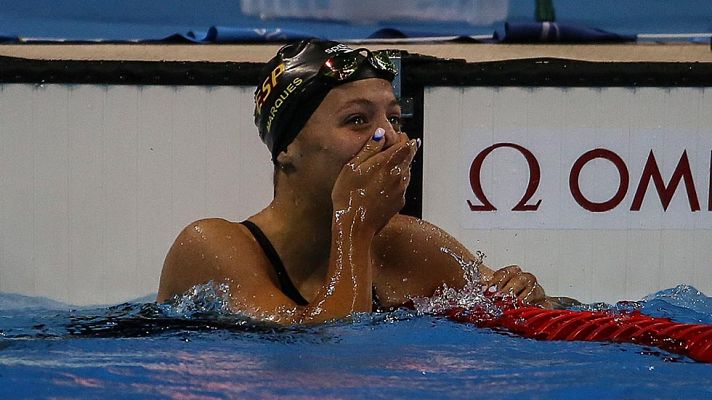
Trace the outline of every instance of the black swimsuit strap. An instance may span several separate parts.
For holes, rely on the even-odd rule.
[[[265,254],[274,267],[281,289],[289,298],[299,305],[305,306],[309,304],[307,300],[302,296],[289,277],[283,263],[276,250],[269,240],[264,234],[260,228],[251,221],[246,220],[241,223],[250,231],[262,248]]]

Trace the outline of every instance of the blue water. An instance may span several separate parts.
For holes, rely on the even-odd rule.
[[[652,348],[623,344],[536,341],[406,310],[357,317],[351,320],[310,327],[285,328],[255,323],[224,311],[219,300],[204,293],[186,298],[173,306],[136,302],[111,307],[75,309],[42,299],[0,293],[0,398],[129,398],[379,398],[525,398],[539,399],[572,398],[682,398],[696,399],[712,397],[712,366]],[[583,308],[641,309],[645,313],[691,323],[712,323],[712,299],[686,285],[652,294],[641,301],[610,306],[595,304]]]

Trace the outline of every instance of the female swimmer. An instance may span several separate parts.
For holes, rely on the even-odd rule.
[[[240,223],[217,219],[204,219],[192,223],[181,232],[167,255],[161,277],[157,300],[162,301],[184,293],[194,285],[209,282],[229,285],[230,309],[253,317],[286,324],[319,322],[348,316],[352,313],[399,307],[416,297],[432,296],[443,284],[460,289],[466,282],[460,260],[473,263],[476,259],[465,247],[441,229],[419,219],[399,214],[410,177],[410,165],[421,143],[400,130],[401,110],[390,86],[396,71],[384,54],[361,49],[354,50],[337,42],[310,40],[284,46],[264,67],[255,97],[255,121],[261,138],[271,151],[274,167],[274,199],[266,208]],[[494,271],[484,265],[478,265],[482,284],[515,295],[527,304],[548,306],[550,301],[533,275],[513,265]]]

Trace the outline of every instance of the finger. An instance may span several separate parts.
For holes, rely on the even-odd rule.
[[[389,158],[387,162],[387,166],[393,167],[397,166],[401,167],[409,165],[413,158],[418,147],[418,142],[414,139],[402,142],[393,147],[397,147]]]
[[[537,282],[535,285],[524,292],[520,299],[527,304],[531,304],[538,305],[545,301],[546,297],[543,289]]]
[[[504,267],[494,272],[490,280],[485,284],[492,286],[492,285],[498,288],[502,288],[512,277],[521,272],[521,268],[515,265]]]
[[[417,138],[409,141],[410,152],[409,153],[407,157],[402,162],[403,166],[405,166],[409,167],[418,151],[421,146],[422,142],[419,138]]]
[[[397,164],[392,163],[394,159],[402,159],[404,144],[398,144],[382,150],[376,154],[369,155],[368,158],[363,158],[359,164],[353,164],[359,167],[366,172],[370,171],[374,167],[386,168],[391,169]]]
[[[558,302],[556,298],[551,298],[544,295],[543,299],[537,302],[533,302],[533,304],[539,307],[546,309],[566,309],[567,307]]]
[[[386,162],[384,168],[387,172],[389,176],[389,186],[395,189],[396,188],[405,189],[408,185],[410,181],[411,169],[411,165],[414,155],[417,150],[417,144],[415,140],[412,140],[402,145],[392,153]]]
[[[520,298],[527,293],[524,293],[527,289],[532,288],[536,283],[535,278],[534,280],[533,275],[524,273],[520,273],[512,277],[501,289],[501,291],[507,293],[511,293]]]
[[[401,133],[397,132],[396,132],[391,135],[389,130],[387,132],[385,138],[386,138],[384,146],[384,150],[395,145],[403,142],[407,142],[409,139],[408,135],[402,132]]]
[[[480,283],[483,285],[488,285],[493,279],[494,270],[492,268],[487,265],[483,263],[481,263],[478,267],[478,271],[480,275]]]
[[[405,198],[406,192],[411,180],[411,170],[409,164],[402,167],[403,172],[399,176],[399,180],[397,181],[398,187],[402,195],[404,202]]]
[[[495,271],[492,275],[489,282],[495,284],[502,281],[507,276],[511,277],[511,275],[521,272],[521,268],[516,265],[511,265],[509,266],[503,267]]]
[[[397,142],[391,145],[386,145],[384,140],[383,146],[375,157],[373,154],[367,158],[362,159],[360,164],[356,164],[368,171],[373,167],[385,162],[387,167],[393,168],[395,164],[391,163],[394,158],[399,158],[398,155],[403,154],[398,151],[402,151],[404,146],[406,146],[408,142],[405,138],[400,138]]]
[[[405,191],[405,189],[409,186],[411,175],[411,166],[416,153],[420,146],[420,139],[414,140],[409,143],[410,152],[408,154],[401,162],[396,168],[399,172],[400,181],[401,189]]]
[[[361,149],[352,159],[347,165],[350,165],[355,168],[359,166],[374,155],[381,151],[384,145],[385,141],[383,137],[385,134],[385,130],[382,128],[377,128],[373,135],[364,145]]]

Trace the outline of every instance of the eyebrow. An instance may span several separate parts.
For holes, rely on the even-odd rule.
[[[340,111],[350,106],[355,105],[359,105],[369,107],[375,103],[370,100],[365,98],[359,98],[350,100],[345,103],[339,108],[339,112]],[[388,103],[388,107],[392,107],[395,106],[400,108],[399,102],[395,99]]]

